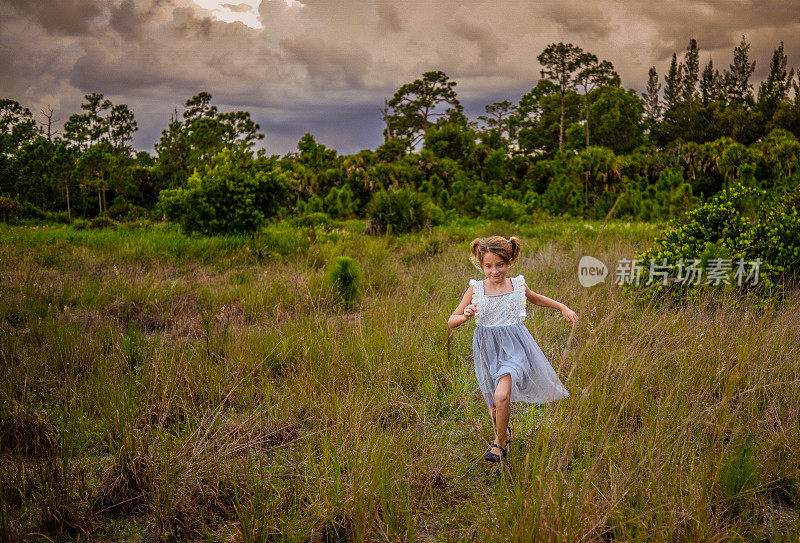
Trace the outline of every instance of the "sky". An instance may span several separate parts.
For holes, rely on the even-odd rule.
[[[180,116],[185,100],[201,91],[209,91],[220,110],[248,110],[266,137],[258,143],[271,155],[291,152],[302,135],[310,131],[318,141],[345,154],[376,147],[383,141],[380,109],[401,85],[416,80],[426,71],[442,70],[455,82],[459,98],[471,120],[484,113],[484,105],[507,99],[515,103],[538,82],[541,70],[536,58],[549,43],[570,42],[613,63],[625,88],[644,89],[649,67],[655,65],[662,80],[674,51],[681,57],[691,37],[698,40],[702,68],[710,57],[719,69],[730,66],[733,50],[744,34],[751,45],[755,87],[767,75],[773,50],[783,41],[790,66],[800,67],[800,0],[709,0],[701,2],[681,0],[488,0],[0,0],[0,97],[15,99],[43,120],[40,109],[52,107],[58,125],[77,112],[85,94],[98,92],[133,109],[138,125],[133,147],[153,153],[153,146],[176,110]]]

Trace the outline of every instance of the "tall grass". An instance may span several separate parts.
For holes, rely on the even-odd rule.
[[[521,226],[464,221],[452,226],[400,237],[364,237],[355,223],[320,235],[302,252],[285,254],[278,250],[254,256],[248,238],[188,238],[169,227],[78,232],[56,228],[4,228],[0,233],[0,361],[0,527],[5,538],[22,539],[40,533],[49,538],[364,541],[387,540],[656,540],[795,539],[800,536],[800,428],[798,295],[795,289],[781,307],[755,310],[714,294],[683,310],[632,302],[610,281],[586,290],[577,283],[576,264],[585,253],[609,262],[629,257],[649,244],[658,230],[650,225],[610,221],[598,239],[602,224],[566,221]],[[525,247],[517,270],[535,291],[565,302],[581,316],[574,331],[555,310],[537,308],[527,323],[572,396],[547,406],[513,405],[514,440],[508,461],[498,468],[480,460],[493,432],[471,368],[471,324],[457,330],[448,356],[445,322],[475,272],[466,258],[469,240],[494,233],[521,235]],[[325,284],[325,267],[341,254],[354,259],[363,272],[362,297],[352,308],[342,308]]]

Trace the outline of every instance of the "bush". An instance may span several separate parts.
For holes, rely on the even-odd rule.
[[[359,288],[361,281],[361,273],[356,263],[352,258],[340,256],[329,266],[326,276],[326,283],[333,288],[337,302],[345,308],[349,308],[357,301],[359,293]]]
[[[21,217],[28,219],[45,219],[46,217],[45,212],[28,201],[22,203],[21,213]]]
[[[302,214],[324,213],[324,204],[322,199],[316,194],[312,194],[306,202],[301,200],[298,204],[298,211]]]
[[[432,224],[431,205],[425,196],[412,189],[405,188],[388,191],[379,191],[374,195],[367,208],[368,214],[379,233],[393,233],[397,234],[419,230]]]
[[[88,220],[81,218],[77,218],[72,221],[72,228],[79,231],[88,229],[90,227],[90,223]]]
[[[22,208],[17,201],[9,198],[0,196],[0,218],[5,221],[19,217],[22,212]]]
[[[354,199],[353,193],[347,184],[340,188],[335,187],[331,188],[329,192],[323,200],[325,211],[331,216],[335,218],[349,218],[355,216],[359,204]]]
[[[747,443],[736,447],[733,452],[726,457],[722,463],[718,478],[718,482],[721,498],[726,507],[726,514],[730,516],[738,516],[744,512],[748,503],[747,494],[759,486],[759,474],[751,455],[751,445]]]
[[[46,217],[48,221],[53,222],[60,224],[69,224],[73,221],[66,211],[60,211],[58,212],[46,212]]]
[[[108,217],[104,216],[98,216],[91,219],[89,223],[89,227],[93,229],[113,228],[117,225],[113,220]]]
[[[143,218],[147,216],[147,210],[143,207],[134,205],[126,201],[116,201],[106,210],[105,215],[116,221],[129,221]]]
[[[208,235],[253,233],[258,230],[268,218],[273,216],[278,212],[288,193],[288,179],[280,169],[268,171],[258,170],[251,151],[245,148],[222,149],[202,171],[196,171],[189,179],[186,187],[162,191],[159,196],[159,205],[169,220],[179,223],[184,232]]]
[[[527,211],[525,205],[513,200],[497,195],[493,196],[486,196],[484,205],[482,211],[482,217],[491,220],[504,220],[514,223],[518,222],[525,216]]]
[[[800,269],[800,214],[797,207],[792,203],[800,186],[782,198],[777,204],[769,199],[764,190],[737,185],[716,195],[706,203],[686,213],[682,223],[673,222],[670,228],[656,239],[657,246],[633,257],[641,260],[643,268],[649,267],[650,259],[658,266],[665,261],[671,267],[666,286],[659,276],[649,288],[655,293],[676,300],[684,300],[692,289],[707,283],[706,277],[701,277],[699,285],[676,283],[678,263],[683,260],[685,266],[690,260],[699,259],[698,269],[706,270],[705,264],[711,259],[726,259],[730,265],[730,285],[745,291],[756,291],[762,298],[781,293],[784,274],[795,275]],[[630,292],[648,286],[649,269],[644,269],[641,285],[629,284],[624,287]],[[755,279],[746,280],[746,274],[754,272],[752,263],[760,259],[758,283],[751,286]],[[739,260],[743,261],[745,277],[734,279]]]
[[[324,231],[331,231],[333,227],[331,220],[325,213],[319,212],[315,212],[295,217],[294,217],[288,221],[291,226],[303,228],[311,227],[312,228],[318,228]]]
[[[583,187],[573,180],[564,175],[558,175],[555,179],[550,182],[541,198],[541,204],[543,209],[553,215],[558,216],[564,214],[575,216],[583,216],[584,210]]]

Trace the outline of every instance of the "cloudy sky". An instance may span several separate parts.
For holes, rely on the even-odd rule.
[[[458,83],[456,89],[469,117],[481,115],[484,105],[507,98],[515,103],[540,77],[536,57],[550,42],[571,42],[613,62],[626,88],[643,89],[651,64],[664,76],[673,50],[681,54],[692,36],[701,47],[701,67],[712,57],[717,68],[727,67],[732,62],[732,48],[746,35],[756,67],[755,82],[765,77],[773,50],[783,40],[791,66],[800,66],[800,0],[710,0],[702,2],[679,0],[489,0],[71,0],[0,0],[0,97],[13,98],[36,112],[49,104],[61,122],[77,110],[84,94],[100,91],[114,102],[129,104],[140,126],[134,141],[136,148],[150,151],[175,108],[180,114],[184,100],[203,90],[210,92],[219,108],[249,110],[266,136],[262,143],[271,154],[292,151],[301,135],[311,131],[319,141],[344,153],[377,146],[383,140],[379,109],[398,87],[431,70],[441,70]]]

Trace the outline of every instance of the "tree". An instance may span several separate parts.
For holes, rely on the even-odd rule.
[[[0,156],[7,154],[13,154],[23,142],[30,141],[37,135],[38,131],[29,109],[20,105],[19,103],[12,99],[2,98],[0,101]]]
[[[774,51],[770,66],[770,72],[766,80],[761,83],[758,95],[758,105],[768,120],[772,118],[779,104],[788,97],[794,75],[794,70],[793,68],[787,72],[787,67],[788,59],[784,52],[784,44],[782,41],[779,47]]]
[[[664,98],[666,111],[672,109],[680,103],[681,95],[681,83],[682,79],[683,65],[677,63],[677,56],[674,52],[668,73],[665,77]]]
[[[730,71],[725,71],[725,80],[727,93],[731,102],[735,102],[741,105],[747,102],[752,102],[753,97],[751,92],[752,86],[749,80],[755,69],[755,61],[749,62],[749,55],[750,45],[746,40],[744,34],[740,43],[734,50],[733,64],[730,65]]]
[[[244,143],[233,147],[224,149],[195,171],[184,187],[161,191],[159,198],[159,205],[169,220],[179,223],[184,232],[208,235],[252,233],[262,226],[265,220],[275,215],[287,201],[289,181],[279,166],[265,171],[259,168],[251,150]]]
[[[434,124],[434,118],[439,123],[456,121],[464,122],[463,109],[457,98],[455,89],[456,81],[450,81],[445,72],[437,71],[423,73],[422,78],[401,86],[387,103],[384,115],[386,126],[384,133],[385,140],[400,139],[405,143],[407,149],[413,149],[422,141],[428,128]],[[441,106],[450,106],[442,112]]]
[[[41,130],[47,137],[48,141],[52,141],[52,138],[58,135],[59,131],[53,129],[53,123],[57,122],[61,119],[53,119],[54,111],[52,107],[48,104],[46,108],[40,108],[40,113],[44,118],[47,122],[41,123]]]
[[[710,103],[724,98],[724,86],[722,78],[718,70],[714,68],[712,58],[708,63],[704,69],[700,81],[700,97],[702,106],[705,107]]]
[[[645,143],[643,118],[644,104],[636,91],[632,89],[627,91],[617,86],[611,85],[598,88],[594,92],[595,96],[590,108],[590,120],[592,127],[592,145],[607,147],[619,154],[631,152],[635,148]],[[579,149],[582,145],[585,133],[580,124],[576,123],[569,127],[565,136],[565,144],[570,148]]]
[[[137,124],[134,118],[133,112],[123,103],[112,106],[106,121],[108,126],[107,130],[109,143],[115,148],[120,150],[129,148],[133,132],[137,131]]]
[[[652,66],[648,73],[648,81],[646,89],[642,96],[644,104],[644,117],[651,129],[659,119],[661,115],[661,105],[659,96],[662,86],[658,79],[658,75],[655,66]]]
[[[75,163],[76,175],[82,182],[83,186],[94,188],[98,194],[98,209],[101,214],[108,209],[107,191],[113,183],[118,186],[124,185],[129,174],[128,166],[132,160],[132,150],[129,143],[137,127],[133,112],[124,104],[114,104],[100,93],[86,94],[80,107],[85,113],[71,115],[64,126],[65,138],[79,154]]]
[[[508,99],[485,106],[486,115],[477,116],[484,124],[487,135],[484,139],[484,143],[489,143],[493,148],[497,148],[507,145],[507,141],[513,136],[512,131],[512,119],[516,111],[516,108]]]
[[[570,43],[566,44],[560,42],[556,44],[549,44],[537,58],[542,67],[541,74],[542,78],[555,83],[560,100],[561,111],[559,129],[559,150],[563,150],[564,132],[564,121],[566,98],[568,92],[574,90],[576,83],[575,76],[580,67],[583,49]]]
[[[337,152],[333,149],[328,149],[325,145],[317,143],[311,134],[307,132],[299,141],[297,145],[299,153],[294,154],[294,158],[297,163],[305,167],[307,175],[305,176],[306,186],[302,187],[308,192],[314,193],[326,191],[331,187],[325,182],[329,176],[324,175],[329,171],[337,167]]]
[[[98,196],[98,212],[102,213],[107,210],[107,191],[116,167],[118,166],[117,155],[111,145],[106,141],[100,141],[89,148],[78,156],[76,163],[76,172],[83,185],[95,189]]]
[[[546,79],[540,79],[535,87],[521,98],[516,112],[511,121],[512,129],[520,149],[526,154],[550,154],[558,150],[558,145],[562,122],[564,126],[579,121],[581,117],[583,101],[579,95],[573,91],[568,92],[563,98],[559,95],[557,86],[552,82]]]
[[[211,104],[212,96],[207,92],[201,92],[184,102],[185,110],[180,118],[175,110],[167,128],[162,131],[161,138],[155,145],[157,156],[156,171],[162,187],[171,188],[183,185],[194,170],[224,149],[243,145],[250,149],[256,141],[264,138],[263,134],[259,133],[260,126],[252,120],[249,113],[244,111],[219,112],[217,107]]]
[[[682,97],[683,101],[688,103],[690,112],[696,97],[697,91],[696,87],[699,79],[699,52],[696,40],[692,38],[687,48],[684,58],[683,66],[684,66],[682,90]]]
[[[601,63],[594,54],[586,52],[581,55],[578,61],[580,69],[575,77],[576,85],[582,87],[584,94],[586,148],[588,150],[590,145],[589,110],[590,93],[597,87],[609,85],[619,85],[620,81],[619,75],[614,70],[613,63],[604,59]]]
[[[132,134],[137,130],[137,124],[132,113],[126,104],[115,105],[99,93],[85,94],[85,102],[80,106],[86,113],[71,115],[64,126],[65,138],[81,151],[85,151],[94,145],[103,141],[107,142],[118,151],[130,153],[129,143],[132,138]]]

